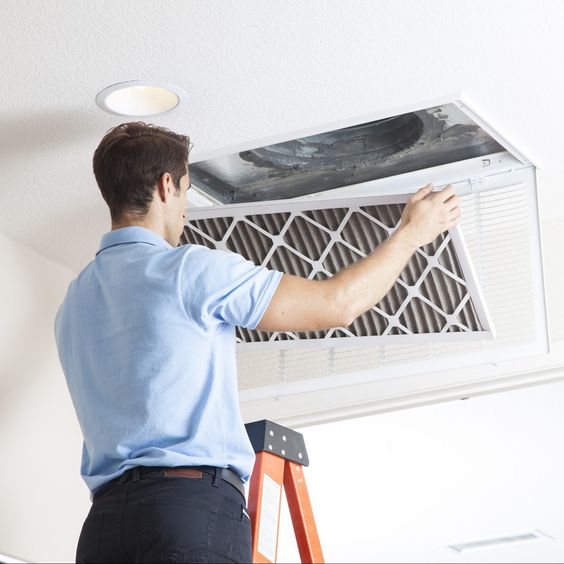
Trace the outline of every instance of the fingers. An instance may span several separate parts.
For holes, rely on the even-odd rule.
[[[458,210],[449,215],[445,228],[446,230],[450,229],[454,227],[459,223],[461,218],[461,214],[459,210]]]
[[[418,189],[411,197],[411,201],[417,201],[423,199],[428,196],[432,193],[433,199],[437,199],[443,203],[448,201],[453,198],[457,198],[454,188],[451,184],[448,185],[441,190],[434,192],[433,193],[434,187],[433,183],[428,183],[427,185]]]
[[[440,191],[436,192],[432,195],[433,199],[437,199],[439,203],[445,206],[449,213],[449,218],[455,216],[460,218],[459,201],[459,196],[456,194],[453,186],[449,184],[449,185],[444,188]]]
[[[451,212],[459,208],[459,197],[456,195],[454,195],[446,201],[445,204]]]
[[[430,183],[425,186],[420,188],[411,196],[410,200],[413,202],[421,200],[428,196],[433,190],[434,186]]]
[[[454,221],[458,221],[461,217],[461,213],[459,209],[457,208],[456,208],[450,212],[447,221],[449,222]]]
[[[426,216],[429,221],[437,221],[443,230],[450,229],[459,223],[461,215],[461,211],[459,205],[460,198],[456,193],[454,187],[450,184],[446,186],[441,190],[433,192],[434,186],[430,183],[415,192],[408,201],[408,205],[405,213],[414,213],[415,221],[421,221],[423,216]],[[422,200],[426,200],[428,204],[418,204]],[[423,205],[423,209],[419,207]]]
[[[436,199],[443,203],[447,201],[456,196],[456,194],[453,186],[449,184],[449,185],[442,189],[443,190],[438,191],[433,194],[434,199]]]

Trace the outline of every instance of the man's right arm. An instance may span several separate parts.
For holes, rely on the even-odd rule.
[[[317,330],[350,325],[354,319],[375,305],[387,294],[418,247],[430,243],[441,233],[455,226],[459,220],[458,198],[450,185],[440,192],[432,192],[432,185],[420,189],[408,200],[398,229],[368,256],[335,274],[332,278],[323,281],[309,280],[295,276],[284,275],[270,303],[256,329],[264,331],[298,331]]]

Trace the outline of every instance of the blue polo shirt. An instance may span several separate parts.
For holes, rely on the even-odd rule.
[[[104,235],[97,256],[70,285],[55,320],[55,333],[60,360],[84,437],[81,473],[91,492],[134,466],[181,466],[206,465],[231,468],[245,480],[249,478],[255,459],[239,410],[236,370],[235,325],[254,329],[262,317],[283,274],[253,264],[234,253],[193,245],[173,247],[157,234],[137,225],[112,231]]]

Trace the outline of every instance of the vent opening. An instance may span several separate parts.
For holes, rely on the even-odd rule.
[[[411,146],[420,138],[424,128],[422,120],[413,113],[403,115],[367,123],[251,150],[239,153],[242,159],[260,166],[298,169],[304,171],[318,171],[329,166],[343,167],[364,164],[367,159],[377,160],[385,158]]]
[[[222,204],[264,201],[292,198],[339,188],[501,152],[506,150],[466,113],[453,102],[443,105],[321,132],[277,143],[250,148],[246,150],[190,164],[191,181],[197,188]]]

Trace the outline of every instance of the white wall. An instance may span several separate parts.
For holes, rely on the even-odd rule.
[[[81,435],[59,363],[53,336],[53,318],[74,273],[0,234],[1,277],[0,281],[0,418],[0,553],[7,553],[25,560],[48,562],[74,561],[74,552],[81,525],[90,505],[87,489],[79,475],[81,448]]]

